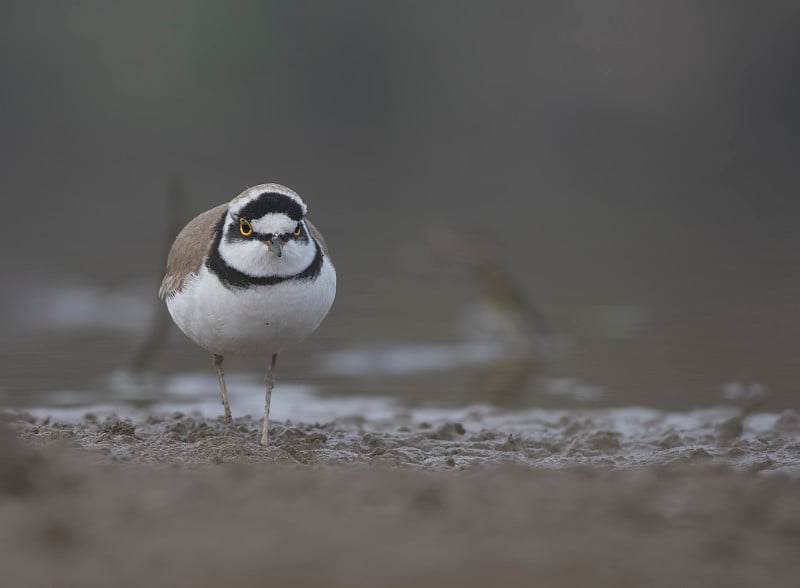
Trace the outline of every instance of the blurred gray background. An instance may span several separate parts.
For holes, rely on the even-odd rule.
[[[313,381],[327,391],[406,395],[410,398],[461,402],[467,383],[463,371],[364,378],[328,375],[313,366],[329,351],[403,344],[450,344],[460,342],[463,311],[479,297],[469,266],[426,249],[430,235],[458,230],[469,241],[490,240],[514,282],[564,341],[559,353],[538,368],[538,377],[585,383],[603,389],[599,404],[639,404],[681,409],[717,404],[725,387],[766,387],[771,408],[797,406],[800,321],[800,200],[800,5],[796,2],[176,2],[12,2],[4,2],[0,24],[0,123],[3,281],[0,386],[7,404],[34,403],[37,393],[98,387],[98,377],[125,366],[147,331],[163,267],[170,181],[183,183],[185,219],[237,195],[245,186],[275,180],[300,192],[329,242],[339,274],[339,294],[332,313],[316,335],[282,362],[282,380]],[[211,369],[207,357],[175,331],[152,367],[159,372]],[[571,400],[537,392],[535,383],[528,404],[557,405]],[[261,369],[250,360],[230,369]]]

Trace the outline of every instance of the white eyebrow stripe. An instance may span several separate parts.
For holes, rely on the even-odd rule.
[[[282,213],[270,213],[257,219],[250,220],[250,222],[256,232],[264,234],[270,233],[275,234],[291,233],[295,229],[297,222],[286,215]]]

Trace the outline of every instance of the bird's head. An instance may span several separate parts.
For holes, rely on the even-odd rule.
[[[291,276],[301,271],[310,264],[316,253],[315,246],[310,237],[304,220],[307,212],[307,206],[293,190],[278,184],[263,184],[247,189],[231,201],[221,231],[218,249],[221,257],[227,265],[252,277]]]

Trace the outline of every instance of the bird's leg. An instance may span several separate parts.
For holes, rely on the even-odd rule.
[[[222,371],[223,355],[212,354],[212,359],[217,375],[220,389],[221,401],[224,408],[226,425],[230,426],[232,423],[232,418],[228,399],[223,370]]]
[[[268,445],[269,437],[269,418],[271,398],[272,391],[274,387],[274,373],[278,354],[276,352],[272,357],[268,370],[265,377],[266,388],[265,403],[265,407],[263,429],[261,440],[261,445]]]

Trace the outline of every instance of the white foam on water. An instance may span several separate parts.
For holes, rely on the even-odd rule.
[[[585,383],[575,378],[563,378],[553,378],[544,380],[543,392],[548,395],[569,398],[580,401],[590,401],[600,399],[604,394],[604,387]]]
[[[324,373],[343,376],[369,377],[388,375],[406,375],[438,371],[452,370],[465,365],[484,365],[505,357],[502,347],[491,343],[475,341],[448,345],[418,344],[402,344],[373,347],[354,348],[325,354],[319,361],[319,369]]]
[[[206,417],[213,418],[222,414],[218,382],[215,376],[204,372],[188,372],[161,376],[154,374],[134,375],[124,371],[111,373],[107,379],[110,396],[120,401],[118,414],[134,414],[142,410],[131,407],[130,401],[147,401],[147,412],[196,412]],[[271,401],[271,416],[276,420],[296,420],[306,422],[325,421],[357,415],[367,415],[371,418],[386,418],[392,415],[397,405],[395,400],[383,397],[359,396],[321,396],[312,385],[279,381],[274,388]],[[264,414],[265,386],[262,375],[236,373],[225,376],[231,410],[235,416]]]
[[[80,332],[90,330],[98,330],[134,334],[144,334],[150,324],[158,303],[153,284],[141,281],[116,287],[108,287],[89,281],[83,277],[62,275],[55,269],[51,271],[32,271],[0,285],[0,314],[7,329],[31,333]]]
[[[590,421],[595,429],[608,428],[630,437],[652,436],[668,432],[685,433],[708,429],[738,413],[736,408],[727,406],[682,412],[667,412],[650,408],[630,407],[607,409],[504,409],[488,404],[473,404],[461,407],[429,405],[404,407],[398,398],[381,396],[322,395],[313,385],[278,381],[272,395],[271,414],[277,420],[287,419],[300,422],[329,421],[347,417],[358,417],[380,428],[399,416],[411,423],[454,421],[462,422],[466,429],[477,431],[485,427],[506,429],[510,432],[538,429],[545,430],[566,419]],[[126,416],[146,413],[175,411],[195,412],[212,419],[222,413],[217,378],[205,372],[189,372],[166,375],[149,374],[133,375],[124,371],[110,373],[101,386],[104,390],[98,403],[98,391],[91,393],[69,390],[53,392],[44,396],[47,406],[31,409],[36,414],[48,413],[56,418],[109,411]],[[236,374],[225,375],[231,408],[238,415],[260,415],[263,411],[265,384],[260,374]],[[756,434],[772,430],[780,414],[761,413],[747,417],[746,422],[751,433]]]
[[[317,367],[320,372],[330,375],[363,378],[397,377],[436,372],[451,371],[459,368],[489,366],[509,360],[525,361],[524,357],[516,354],[503,345],[487,341],[472,341],[463,343],[431,345],[411,343],[347,349],[325,354],[319,359]],[[605,392],[605,388],[572,378],[553,378],[543,380],[543,392],[549,395],[567,398],[581,402],[589,402],[601,398]]]

